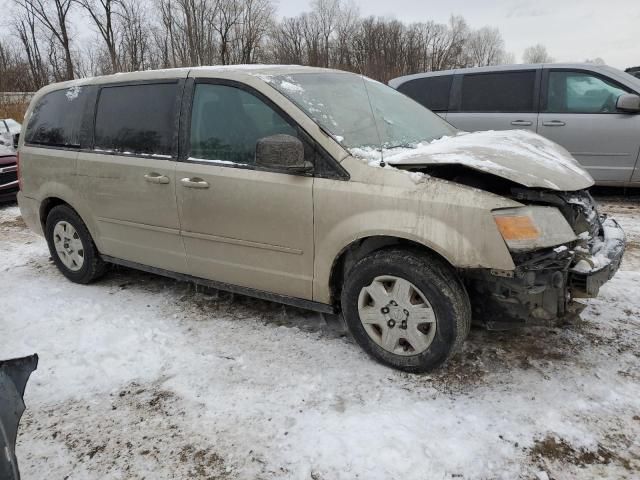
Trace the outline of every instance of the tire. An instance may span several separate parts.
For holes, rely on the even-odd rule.
[[[357,262],[349,271],[341,293],[341,304],[347,327],[357,343],[370,355],[383,364],[411,373],[428,372],[444,364],[462,345],[469,332],[471,320],[471,309],[468,295],[453,269],[437,257],[412,250],[384,249],[373,253]]]
[[[101,258],[86,226],[76,212],[67,205],[58,205],[51,210],[47,216],[45,228],[45,235],[51,255],[57,267],[65,277],[76,283],[88,284],[94,281],[104,274],[106,270],[106,264]]]

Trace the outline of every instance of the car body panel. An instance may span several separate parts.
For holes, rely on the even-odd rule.
[[[538,114],[529,112],[525,113],[506,113],[460,112],[446,112],[443,117],[450,123],[462,130],[472,132],[486,130],[516,130],[525,129],[535,132],[537,124]]]
[[[94,221],[97,236],[100,240],[100,251],[108,255],[126,260],[135,261],[155,267],[186,273],[186,257],[180,233],[180,224],[177,211],[175,181],[176,161],[120,155],[108,155],[90,152],[80,152],[77,163],[78,189]],[[148,182],[145,176],[165,176],[169,182],[161,184]]]
[[[564,146],[571,154],[593,177],[597,183],[608,182],[613,183],[626,184],[631,181],[640,149],[640,115],[632,115],[620,113],[602,114],[540,113],[537,121],[539,134]]]
[[[312,293],[314,248],[313,229],[313,178],[277,173],[209,164],[182,162],[176,173],[176,187],[183,239],[187,257],[189,274],[199,277],[300,298],[311,299]],[[181,184],[181,178],[197,178],[210,184],[206,189],[188,188]]]

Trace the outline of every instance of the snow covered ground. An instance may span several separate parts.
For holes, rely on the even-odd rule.
[[[534,327],[500,334],[473,329],[463,351],[444,369],[432,375],[407,375],[375,364],[352,341],[321,321],[317,315],[266,302],[221,293],[197,291],[190,285],[126,269],[115,270],[95,285],[81,286],[68,282],[52,265],[44,241],[26,229],[15,206],[0,207],[0,359],[38,352],[41,362],[26,388],[27,409],[21,427],[17,450],[23,479],[183,479],[421,479],[637,479],[640,475],[640,203],[606,200],[604,209],[614,213],[629,235],[630,245],[621,270],[582,314],[583,321],[560,327]]]

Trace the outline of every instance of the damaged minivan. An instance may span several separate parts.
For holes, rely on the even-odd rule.
[[[123,265],[205,285],[326,313],[341,313],[353,337],[364,350],[380,362],[410,372],[424,372],[442,365],[462,344],[473,320],[495,329],[557,319],[579,312],[575,299],[593,297],[618,268],[625,248],[625,235],[615,221],[600,214],[588,190],[594,181],[563,148],[533,133],[521,131],[464,133],[394,89],[359,75],[307,66],[249,66],[189,68],[121,74],[49,85],[35,95],[28,110],[19,147],[19,205],[26,224],[46,237],[54,263],[69,280],[85,284],[100,278],[109,264]]]

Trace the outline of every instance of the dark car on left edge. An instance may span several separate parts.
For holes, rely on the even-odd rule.
[[[16,199],[16,195],[19,189],[17,174],[17,153],[11,148],[0,144],[0,202],[13,201]]]

